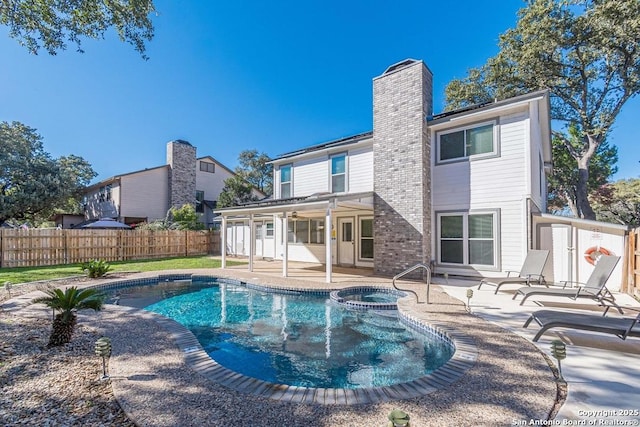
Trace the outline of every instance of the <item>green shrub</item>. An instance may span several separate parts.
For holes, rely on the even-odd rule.
[[[104,276],[108,272],[111,267],[108,263],[103,260],[92,260],[82,264],[81,268],[83,272],[85,272],[91,278],[96,278]]]

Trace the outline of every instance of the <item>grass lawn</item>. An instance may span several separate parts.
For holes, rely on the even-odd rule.
[[[164,259],[110,262],[111,268],[108,272],[138,272],[177,269],[214,268],[219,268],[221,264],[220,260],[212,258],[208,256],[198,256],[194,257],[187,257]],[[81,270],[81,264],[69,264],[65,265],[34,267],[4,268],[0,269],[0,286],[3,286],[5,282],[9,282],[14,285],[21,283],[43,280],[48,280],[80,275],[84,274]],[[235,261],[227,261],[227,265],[239,265],[244,263]]]

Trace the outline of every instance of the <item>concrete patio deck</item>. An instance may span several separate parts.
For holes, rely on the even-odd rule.
[[[567,344],[567,358],[562,361],[562,374],[568,385],[567,399],[555,419],[568,424],[575,420],[582,420],[593,425],[612,425],[606,423],[627,419],[633,425],[640,425],[640,340],[632,338],[624,341],[611,335],[563,329],[549,330],[535,345],[544,353],[550,355],[551,341],[558,338]],[[519,300],[511,300],[516,287],[507,285],[496,294],[494,286],[486,286],[477,291],[478,280],[456,278],[446,279],[440,276],[434,276],[431,283],[440,286],[446,293],[462,301],[467,301],[467,289],[473,290],[470,308],[473,314],[531,341],[538,329],[535,322],[526,329],[522,327],[532,312],[544,308],[578,312],[587,310],[601,313],[603,309],[591,301],[574,302],[566,298],[541,297],[527,302],[521,307]],[[390,279],[375,277],[372,270],[333,267],[333,283],[390,283]],[[303,279],[324,286],[324,266],[301,263],[289,263],[289,278]],[[254,266],[254,272],[279,277],[282,273],[281,262],[259,261]],[[628,295],[614,292],[617,302],[623,307],[632,307],[636,310],[640,309],[640,303]],[[244,265],[229,268],[251,274]],[[637,311],[627,310],[626,316],[636,317]],[[416,282],[401,281],[401,283],[419,287]],[[614,310],[610,310],[607,316],[621,316]]]

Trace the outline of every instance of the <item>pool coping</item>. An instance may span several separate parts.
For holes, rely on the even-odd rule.
[[[302,387],[268,382],[240,374],[221,365],[208,355],[191,331],[172,319],[143,309],[115,305],[118,309],[129,314],[149,316],[153,319],[168,333],[183,355],[186,365],[204,377],[213,382],[239,392],[285,402],[330,405],[349,405],[368,404],[413,398],[426,395],[446,387],[460,379],[464,373],[475,365],[478,356],[478,352],[473,340],[453,328],[431,321],[427,322],[398,307],[398,319],[405,325],[422,332],[435,335],[453,345],[455,350],[453,356],[443,365],[431,373],[411,381],[388,386],[374,387],[363,387],[355,389]],[[333,289],[316,289],[274,286],[265,284],[258,285],[241,280],[214,275],[192,274],[160,274],[156,276],[134,279],[122,279],[94,285],[90,287],[102,290],[107,290],[159,283],[164,281],[179,280],[192,280],[196,283],[215,279],[222,283],[232,284],[267,292],[301,295],[320,295],[328,297]]]

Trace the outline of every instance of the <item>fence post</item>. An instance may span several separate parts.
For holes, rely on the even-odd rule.
[[[3,266],[3,260],[4,256],[3,245],[4,229],[2,228],[0,228],[0,268],[4,267]]]

